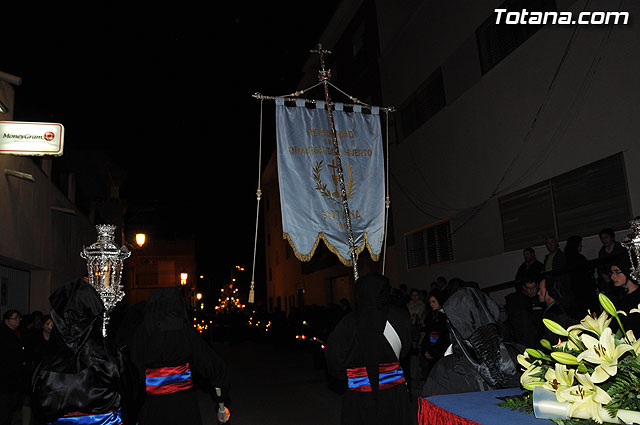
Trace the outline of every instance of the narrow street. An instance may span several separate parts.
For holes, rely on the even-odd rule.
[[[232,372],[232,404],[230,409],[232,414],[231,425],[340,425],[341,395],[330,388],[324,369],[316,367],[311,353],[303,350],[292,350],[288,347],[275,348],[272,344],[246,341],[234,343],[215,343],[214,348],[226,361]],[[215,407],[206,394],[202,394],[200,403],[204,422],[208,424],[215,423]],[[417,387],[413,394],[419,393]]]
[[[338,425],[340,416],[340,395],[330,389],[323,369],[315,367],[311,353],[304,351],[293,351],[285,347],[277,349],[271,345],[246,341],[234,343],[215,343],[214,348],[225,360],[232,373],[232,387],[231,424],[236,425],[284,425],[288,424],[329,425]],[[215,406],[208,400],[208,396],[202,395],[203,418],[208,425],[215,416]]]

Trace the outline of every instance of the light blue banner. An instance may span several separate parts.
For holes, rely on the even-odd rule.
[[[304,261],[310,260],[321,238],[330,250],[337,254],[343,264],[351,265],[346,223],[328,114],[324,102],[316,102],[316,109],[306,108],[302,99],[294,106],[285,106],[283,98],[277,98],[276,104],[277,153],[284,239],[288,239],[297,257]],[[366,247],[374,260],[378,259],[383,242],[385,205],[383,156],[379,109],[374,107],[371,113],[362,113],[357,106],[353,112],[345,112],[338,103],[333,114],[339,147],[355,245],[359,254]]]

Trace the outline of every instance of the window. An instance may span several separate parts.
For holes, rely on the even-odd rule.
[[[442,76],[442,72],[439,67],[435,72],[430,75],[425,81],[407,101],[404,105],[399,108],[400,140],[407,137],[440,111],[446,105],[446,101]]]
[[[505,24],[502,20],[500,24],[496,24],[496,15],[495,11],[486,21],[477,28],[476,35],[481,65],[482,74],[486,73],[538,31],[544,25],[526,24]],[[548,11],[558,11],[554,0],[507,0],[495,9],[504,9],[521,12],[525,9],[529,11],[543,12]]]
[[[551,180],[551,184],[554,197],[554,207],[559,239],[564,240],[573,234],[596,235],[602,228],[609,227],[620,230],[629,228],[631,213],[623,155],[620,153],[564,174]]]
[[[405,239],[407,258],[407,265],[408,269],[413,269],[425,266],[451,262],[454,260],[453,252],[450,219],[446,219],[432,224],[416,231],[405,234]]]
[[[553,213],[553,203],[550,182],[543,182],[499,199],[499,204],[502,221],[502,227],[504,246],[505,251],[517,250],[528,246],[541,244],[546,235],[556,234]]]
[[[584,236],[597,234],[600,229],[608,227],[619,230],[628,228],[631,215],[623,156],[618,153],[522,190],[499,199],[504,245],[505,251],[511,251],[542,243],[545,235],[550,234],[555,235],[560,240],[565,240],[572,235]]]

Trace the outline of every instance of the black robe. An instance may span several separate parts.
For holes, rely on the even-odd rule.
[[[121,380],[122,364],[115,353],[111,351],[102,335],[102,314],[104,310],[102,301],[93,287],[80,278],[56,290],[50,297],[51,313],[55,326],[51,336],[59,346],[55,354],[43,360],[35,372],[33,378],[33,400],[32,407],[37,418],[46,423],[52,422],[66,414],[77,412],[85,414],[104,414],[117,411],[121,408],[122,396]]]
[[[636,339],[640,338],[640,313],[630,313],[630,310],[639,308],[640,300],[640,288],[638,288],[631,293],[625,294],[621,300],[616,305],[617,308],[625,312],[626,316],[620,314],[620,318],[626,332],[627,331],[632,330]]]
[[[326,357],[328,370],[331,375],[339,379],[347,380],[347,368],[357,368],[366,367],[369,380],[372,388],[372,392],[362,392],[347,390],[343,397],[342,412],[342,424],[357,425],[361,424],[372,425],[402,425],[412,423],[411,417],[409,393],[405,383],[384,389],[378,389],[379,365],[399,361],[383,333],[387,320],[393,326],[402,344],[400,358],[407,356],[411,347],[411,320],[407,311],[390,305],[390,287],[387,279],[381,275],[371,274],[357,280],[357,311],[348,314],[341,320],[329,337],[326,348]]]
[[[517,387],[519,383],[519,372],[515,357],[526,348],[503,341],[499,321],[499,306],[486,294],[476,289],[464,287],[455,292],[445,303],[443,308],[449,322],[453,353],[444,357],[438,361],[427,378],[422,395],[427,396]]]
[[[145,369],[178,366],[188,362],[195,381],[199,380],[204,389],[215,398],[215,387],[221,388],[223,400],[228,405],[230,401],[230,378],[225,363],[195,330],[188,320],[184,299],[178,288],[164,288],[151,293],[145,305],[142,323],[135,332],[131,344],[131,356],[140,373],[140,381],[145,382]],[[194,388],[163,395],[147,395],[138,415],[139,425],[200,425],[202,421]]]

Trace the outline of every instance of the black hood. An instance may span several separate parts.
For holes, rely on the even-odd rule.
[[[101,323],[104,306],[97,292],[91,285],[80,278],[65,285],[57,290],[50,297],[51,315],[55,324],[55,328],[62,338],[66,346],[75,352],[89,336],[101,330]]]
[[[371,273],[358,279],[356,283],[357,299],[356,318],[357,336],[363,357],[361,360],[366,367],[374,367],[377,374],[377,368],[387,349],[380,346],[380,340],[385,327],[390,306],[390,287],[388,279],[384,276],[376,273]]]
[[[371,273],[358,279],[356,284],[357,294],[358,310],[366,309],[381,310],[385,309],[389,306],[391,294],[389,281],[385,276],[375,273]]]
[[[152,293],[146,301],[144,317],[144,324],[148,332],[176,330],[186,328],[188,324],[188,317],[185,302],[181,291],[176,287],[166,287],[158,290]]]

